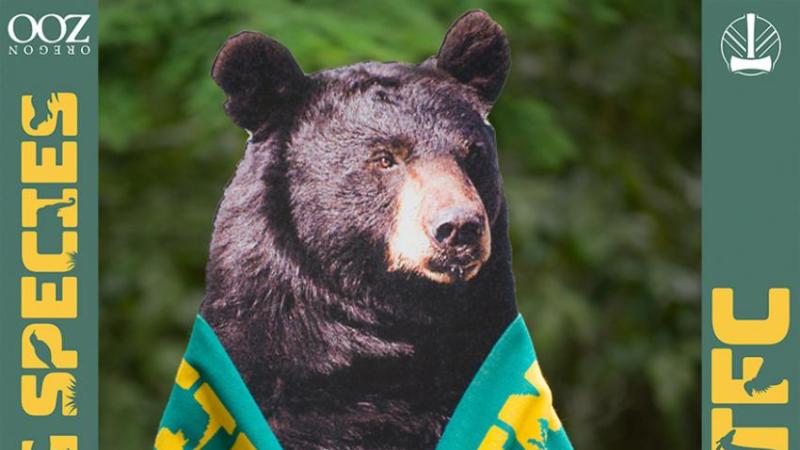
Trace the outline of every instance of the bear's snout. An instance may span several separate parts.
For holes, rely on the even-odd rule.
[[[447,208],[434,215],[428,224],[427,229],[429,236],[434,240],[436,244],[445,249],[449,248],[468,247],[477,246],[484,231],[484,223],[485,219],[480,209],[473,207],[456,206]]]
[[[419,163],[409,168],[407,177],[397,201],[395,226],[389,241],[387,257],[390,271],[405,271],[420,274],[438,283],[450,283],[469,280],[477,274],[490,255],[491,234],[486,210],[475,187],[456,162],[452,160],[443,159]]]
[[[473,204],[459,205],[445,208],[433,214],[426,228],[429,238],[436,248],[436,253],[427,263],[428,268],[434,272],[447,274],[456,279],[465,279],[473,277],[481,265],[481,245],[484,233],[489,232],[485,228],[486,221],[481,204]]]

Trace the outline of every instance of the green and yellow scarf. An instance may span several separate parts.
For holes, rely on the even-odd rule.
[[[522,317],[518,316],[508,327],[486,359],[460,401],[437,446],[437,450],[572,450],[571,445],[552,406],[552,394],[542,375],[529,334]],[[199,315],[195,323],[188,347],[175,379],[175,384],[164,413],[154,447],[155,450],[281,450],[281,446],[213,330]]]

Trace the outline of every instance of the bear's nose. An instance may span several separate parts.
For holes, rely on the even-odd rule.
[[[451,207],[445,209],[434,215],[428,228],[432,238],[439,245],[445,247],[465,247],[478,245],[484,231],[484,218],[482,214],[470,208],[458,207]]]

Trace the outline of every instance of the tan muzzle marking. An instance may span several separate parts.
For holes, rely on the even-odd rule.
[[[450,283],[456,281],[457,277],[453,273],[434,271],[429,266],[430,260],[440,251],[426,226],[432,214],[450,207],[469,205],[483,218],[483,228],[478,245],[477,259],[465,267],[461,279],[468,280],[474,277],[489,257],[491,250],[491,236],[488,218],[483,204],[477,191],[472,183],[455,161],[444,159],[412,163],[408,168],[408,174],[395,203],[396,213],[388,243],[387,258],[389,271],[405,271],[419,274],[439,283]]]

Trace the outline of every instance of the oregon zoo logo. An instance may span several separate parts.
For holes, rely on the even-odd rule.
[[[72,14],[62,15],[50,13],[37,18],[29,14],[17,14],[10,19],[7,26],[7,33],[13,44],[8,45],[8,56],[50,55],[61,56],[89,55],[92,51],[89,32],[86,26],[91,16],[87,14]]]
[[[779,59],[782,45],[780,36],[773,24],[766,19],[753,13],[748,13],[732,21],[724,31],[721,39],[720,46],[722,56],[730,72],[745,76],[756,76],[769,73],[773,70]]]

